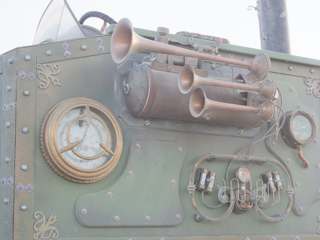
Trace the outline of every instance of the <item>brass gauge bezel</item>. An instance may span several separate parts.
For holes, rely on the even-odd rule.
[[[53,170],[62,177],[73,182],[84,183],[90,183],[98,181],[105,177],[114,169],[118,162],[122,151],[123,143],[123,139],[120,126],[117,120],[110,110],[100,103],[90,99],[84,98],[71,98],[63,101],[54,106],[47,114],[43,122],[41,130],[41,149],[46,160]],[[66,160],[62,153],[66,151],[71,151],[74,153],[73,147],[74,149],[76,143],[72,144],[68,141],[68,146],[63,149],[59,149],[57,137],[58,126],[63,116],[71,110],[82,107],[87,109],[87,114],[88,123],[93,118],[99,121],[106,129],[109,142],[110,132],[108,128],[112,129],[115,140],[113,141],[115,145],[113,150],[107,147],[108,143],[105,145],[100,143],[102,151],[99,155],[92,157],[87,157],[77,154],[75,155],[89,162],[90,161],[95,159],[106,152],[112,157],[103,165],[94,169],[86,169],[77,167]],[[101,119],[91,115],[90,109],[100,113],[102,117]],[[108,125],[102,121],[103,118],[108,119],[109,125]],[[67,131],[68,134],[72,125],[70,124]],[[74,123],[75,119],[71,122]]]
[[[303,146],[310,143],[315,139],[316,133],[316,125],[314,119],[307,113],[303,111],[289,111],[291,112],[286,112],[285,117],[285,122],[283,127],[281,131],[282,138],[286,144],[290,147],[294,149],[298,149],[298,146]],[[312,129],[311,136],[306,140],[302,140],[296,137],[294,133],[293,134],[292,123],[294,118],[299,115],[306,117],[309,121],[312,127]]]

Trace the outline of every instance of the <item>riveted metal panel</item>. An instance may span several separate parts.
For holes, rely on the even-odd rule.
[[[18,64],[16,77],[17,81],[16,126],[16,150],[15,173],[15,195],[14,214],[15,218],[14,225],[14,240],[25,239],[33,239],[33,220],[32,222],[34,211],[34,192],[37,189],[33,189],[34,183],[34,158],[36,129],[35,122],[35,102],[36,78],[34,77],[36,73],[36,47],[30,47],[28,48],[22,48],[18,50],[17,60]],[[23,79],[19,75],[22,70],[26,75]],[[29,91],[29,96],[25,96],[24,92],[25,90]],[[27,206],[26,210],[22,210],[22,206]],[[27,169],[23,169],[22,165],[26,165]],[[22,191],[18,186],[20,183],[22,187]]]
[[[15,184],[14,179],[15,173],[14,169],[15,165],[15,121],[16,109],[10,109],[9,106],[11,102],[16,102],[16,87],[17,61],[17,51],[11,51],[3,56],[3,66],[5,70],[1,76],[2,80],[1,82],[2,88],[1,95],[2,93],[1,110],[1,144],[0,175],[0,179],[4,179],[6,182],[0,185],[0,198],[1,202],[0,226],[1,237],[5,239],[13,239],[13,228],[14,216],[13,212],[14,200],[14,188]],[[5,204],[3,199],[8,199],[9,203]],[[10,91],[7,90],[7,86],[11,87]]]

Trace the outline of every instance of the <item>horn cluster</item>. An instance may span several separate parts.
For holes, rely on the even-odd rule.
[[[269,73],[271,65],[269,57],[264,53],[257,54],[254,58],[247,62],[215,56],[210,54],[188,50],[159,42],[149,40],[138,35],[134,31],[130,20],[125,18],[120,20],[114,30],[111,41],[111,54],[114,61],[118,64],[123,63],[132,53],[141,52],[151,52],[189,57],[235,65],[247,68],[250,72],[244,76],[245,83],[233,82],[227,81],[223,78],[206,78],[196,75],[192,66],[187,64],[181,69],[177,85],[173,86],[169,90],[157,79],[172,78],[176,79],[176,77],[170,77],[169,73],[161,72],[161,78],[158,72],[151,69],[145,66],[135,70],[145,76],[145,80],[140,77],[134,76],[134,72],[128,75],[126,87],[130,90],[126,91],[129,110],[134,116],[141,116],[145,115],[159,117],[165,117],[172,118],[176,113],[176,118],[189,120],[196,119],[207,122],[237,125],[242,126],[255,127],[259,126],[265,122],[270,121],[274,115],[275,107],[272,101],[276,92],[276,83],[272,80],[264,80]],[[178,114],[179,110],[162,109],[171,107],[164,103],[167,99],[176,100],[176,102],[188,102],[188,113],[184,112]],[[239,90],[243,92],[247,92],[248,100],[245,104],[241,103],[237,100],[227,101],[226,98],[234,99],[235,95],[234,90]],[[150,89],[146,93],[146,97],[139,95],[141,91],[139,89],[129,89],[140,85],[142,80],[146,82],[144,84]],[[157,91],[163,91],[163,94],[168,96],[159,100],[160,96],[154,93]],[[173,89],[178,88],[183,96],[176,96]],[[138,105],[131,101],[132,100],[138,101]],[[184,110],[184,105],[179,107]],[[210,95],[208,99],[206,91]],[[169,84],[175,81],[170,80]],[[136,107],[141,105],[141,109]]]

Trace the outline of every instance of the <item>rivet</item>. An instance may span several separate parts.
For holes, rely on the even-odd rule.
[[[320,169],[320,164],[317,164],[317,168]]]
[[[211,125],[209,128],[209,131],[213,131],[213,127]]]
[[[313,114],[311,114],[311,116],[313,119],[315,115]]]
[[[295,90],[293,89],[295,88],[291,87],[289,88],[290,92],[293,92]]]
[[[181,123],[177,123],[176,126],[177,128],[181,128],[182,126],[182,124]]]
[[[177,214],[176,217],[177,220],[180,220],[181,219],[181,215],[179,214]]]
[[[9,64],[12,64],[14,62],[12,58],[9,58],[8,61]]]
[[[12,89],[12,86],[8,85],[6,88],[6,89],[9,93]]]
[[[290,66],[288,68],[290,71],[294,69],[292,68],[294,67]]]
[[[301,213],[303,211],[303,207],[300,207],[299,210]]]
[[[121,77],[125,77],[126,76],[126,72],[123,70],[121,70],[119,74],[120,74]]]
[[[287,158],[287,162],[290,163],[291,161],[291,159],[289,158]]]
[[[298,104],[298,108],[300,109],[301,108],[301,104]]]
[[[21,205],[20,208],[22,211],[26,211],[27,210],[27,206],[25,205]]]
[[[272,145],[273,146],[277,145],[276,144],[273,140]]]
[[[244,133],[244,130],[241,128],[238,129],[238,134],[241,135],[245,134]]]
[[[145,220],[146,222],[150,222],[151,218],[148,216],[146,216]]]
[[[5,156],[5,162],[8,163],[11,161],[11,158],[7,156],[6,158]]]
[[[25,57],[24,57],[26,61],[30,61],[31,60],[31,56],[29,55],[25,55]]]
[[[86,45],[82,45],[81,48],[81,50],[85,51],[87,48],[87,46]]]
[[[133,62],[132,65],[134,67],[138,64],[135,62]]]
[[[130,85],[129,84],[125,84],[124,89],[124,93],[127,95],[129,95],[131,90],[130,87]]]
[[[150,121],[147,119],[144,120],[144,125],[147,126],[151,125],[150,124]]]
[[[119,222],[120,219],[119,216],[115,216],[114,219],[115,222]]]
[[[51,56],[52,54],[51,50],[46,50],[45,54],[48,56]]]
[[[312,74],[316,71],[314,69],[310,69],[310,73],[312,73]]]
[[[112,198],[113,197],[113,193],[112,192],[108,192],[108,195],[107,193],[108,198]]]
[[[133,172],[131,171],[129,171],[128,174],[130,177],[133,176]]]
[[[5,125],[7,128],[11,127],[11,122],[6,122]]]
[[[87,214],[87,209],[82,209],[81,212],[83,215]]]
[[[314,139],[314,143],[318,143],[318,139]]]
[[[137,149],[140,149],[141,147],[140,143],[139,145],[138,143],[136,146]]]
[[[300,185],[300,183],[298,181],[295,185],[297,186],[295,187],[299,187]]]
[[[180,146],[178,149],[179,152],[182,152],[182,148]]]
[[[3,202],[6,204],[9,204],[10,200],[8,198],[4,198]]]
[[[124,107],[123,106],[122,111],[123,113],[127,113],[127,109]]]
[[[27,90],[26,89],[23,93],[25,96],[29,96],[30,94],[31,93]]]
[[[171,184],[173,185],[177,182],[174,180],[175,179],[171,180]]]
[[[205,118],[207,121],[210,121],[211,118],[210,115],[206,115]]]
[[[27,167],[28,168],[26,164],[22,164],[24,165],[21,165],[21,169],[24,171],[27,171]]]
[[[22,132],[26,134],[30,131],[29,130],[27,127],[23,127]]]

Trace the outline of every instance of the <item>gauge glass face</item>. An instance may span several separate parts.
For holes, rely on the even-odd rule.
[[[292,121],[292,129],[294,136],[298,139],[302,141],[305,141],[309,139],[312,135],[312,125],[309,119],[302,115],[298,115],[294,117]]]
[[[240,182],[245,183],[249,182],[251,179],[252,178],[250,169],[247,167],[240,167],[237,172],[237,175]]]
[[[57,140],[60,151],[65,159],[70,163],[78,168],[90,170],[98,168],[105,164],[110,160],[112,156],[102,148],[101,144],[102,144],[110,149],[112,148],[112,136],[110,135],[108,127],[104,120],[100,118],[98,114],[90,110],[90,121],[88,121],[86,108],[76,108],[67,112],[62,118],[58,125],[57,132]],[[65,151],[61,151],[72,144],[76,145],[71,150]]]

